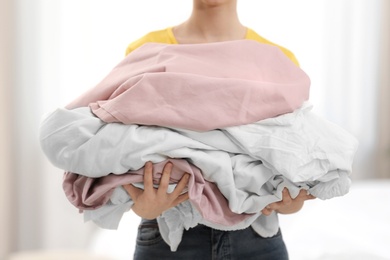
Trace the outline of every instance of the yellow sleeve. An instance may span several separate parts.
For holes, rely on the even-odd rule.
[[[131,52],[144,44],[148,42],[162,43],[173,44],[177,44],[177,43],[173,35],[171,28],[166,28],[166,29],[154,31],[149,33],[145,35],[139,39],[129,44],[126,50],[126,56]]]
[[[275,45],[278,46],[280,48],[285,55],[299,67],[300,65],[298,61],[293,53],[287,49],[281,46]]]
[[[126,56],[131,52],[144,44],[148,42],[162,43],[171,44],[178,44],[174,36],[172,30],[172,26],[162,30],[153,31],[145,35],[139,39],[129,44],[125,52]],[[246,39],[249,39],[257,41],[261,43],[273,45],[279,47],[284,54],[292,61],[299,67],[299,63],[295,56],[291,51],[286,48],[276,44],[264,38],[259,35],[254,31],[252,29],[248,28]]]
[[[248,28],[247,37],[245,38],[255,40],[261,43],[268,44],[278,47],[279,47],[282,52],[293,62],[298,66],[299,66],[299,63],[295,56],[291,51],[286,48],[276,44],[264,38],[259,35],[254,31]]]

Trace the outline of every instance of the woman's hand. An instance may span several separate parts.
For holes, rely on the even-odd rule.
[[[299,211],[302,207],[304,203],[304,201],[314,199],[316,198],[312,195],[308,195],[306,190],[301,190],[296,198],[292,199],[287,188],[284,188],[282,195],[282,201],[277,202],[273,203],[270,204],[261,211],[264,215],[268,216],[269,215],[274,211],[275,211],[282,214],[291,214]]]
[[[138,216],[147,219],[154,219],[162,214],[161,213],[170,208],[175,206],[189,198],[188,193],[181,194],[188,183],[190,175],[188,173],[184,174],[172,193],[167,193],[172,167],[172,163],[168,162],[164,167],[158,189],[153,187],[153,164],[150,162],[146,162],[144,170],[144,190],[137,188],[130,184],[123,186],[131,197],[134,202],[132,209]]]

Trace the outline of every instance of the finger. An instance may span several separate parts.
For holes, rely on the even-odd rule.
[[[270,209],[271,210],[278,210],[282,207],[288,205],[292,203],[292,199],[287,188],[284,188],[282,192],[282,200],[278,202],[276,202],[269,204],[266,208]]]
[[[144,188],[146,193],[149,193],[154,192],[153,181],[153,166],[152,162],[149,161],[145,163],[144,170]]]
[[[129,185],[123,185],[123,187],[127,192],[134,202],[136,202],[137,199],[139,195],[143,193],[143,190],[136,187],[131,184],[127,184]]]
[[[265,208],[264,209],[270,210],[270,211],[279,209],[282,205],[283,207],[283,202],[281,201],[277,202],[275,202],[270,204]]]
[[[310,191],[306,190],[301,190],[304,191],[303,194],[304,201],[305,200],[310,200],[315,199],[317,198],[308,192]]]
[[[189,199],[189,194],[187,193],[183,193],[185,194],[182,194],[175,199],[172,203],[171,206],[173,207]]]
[[[162,175],[160,181],[158,190],[158,194],[162,195],[167,193],[168,187],[170,180],[170,176],[172,169],[173,166],[172,163],[168,162],[169,163],[166,163],[163,169]]]
[[[282,194],[282,203],[283,205],[287,205],[291,204],[292,200],[292,199],[289,192],[287,188],[284,188]]]
[[[267,207],[262,210],[261,213],[266,216],[272,215],[270,214],[274,211],[271,209],[267,206]]]
[[[300,190],[298,196],[294,199],[300,198],[304,199],[305,198],[308,196],[308,191],[304,189],[302,189]]]
[[[310,193],[306,190],[302,189],[302,191],[301,189],[298,195],[295,199],[296,199],[299,198],[297,199],[308,200],[314,199],[317,197],[312,196],[314,195],[308,194]]]
[[[310,194],[306,196],[306,200],[309,200],[316,199],[316,197]]]
[[[189,181],[190,177],[191,176],[187,173],[185,173],[180,180],[174,190],[171,194],[172,198],[175,198],[179,196],[183,191],[186,187]]]

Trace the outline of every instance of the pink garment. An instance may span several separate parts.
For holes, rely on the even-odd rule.
[[[135,50],[113,69],[103,81],[67,106],[68,109],[84,106],[90,106],[94,114],[106,122],[121,122],[126,124],[155,125],[188,129],[198,131],[203,131],[251,123],[290,112],[301,106],[304,101],[309,98],[310,78],[298,67],[277,47],[250,40],[241,40],[236,41],[201,44],[171,45],[167,44],[148,43]]]
[[[238,214],[234,213],[229,209],[227,201],[214,183],[205,181],[200,170],[196,167],[190,164],[186,160],[172,159],[168,160],[173,163],[170,183],[178,183],[185,172],[189,173],[191,177],[188,184],[188,193],[191,202],[197,209],[201,213],[203,218],[218,224],[227,226],[234,225],[239,223],[252,214]],[[114,189],[119,186],[131,183],[136,183],[143,182],[143,168],[137,171],[133,171],[120,175],[111,174],[102,178],[92,178],[68,172],[64,174],[63,188],[68,199],[74,206],[82,210],[89,210],[98,208],[106,203],[109,199]],[[159,162],[153,165],[153,175],[154,183],[158,185],[163,168],[168,161]]]

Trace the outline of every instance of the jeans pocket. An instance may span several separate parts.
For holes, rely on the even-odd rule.
[[[147,223],[143,224],[144,223],[140,224],[138,228],[138,232],[136,241],[137,245],[142,246],[148,246],[156,244],[163,240],[159,230],[158,225],[157,223]]]
[[[270,237],[264,237],[259,234],[251,227],[250,228],[251,230],[253,235],[258,238],[266,240],[270,240],[281,239],[282,235],[280,228],[278,230],[276,234]]]

